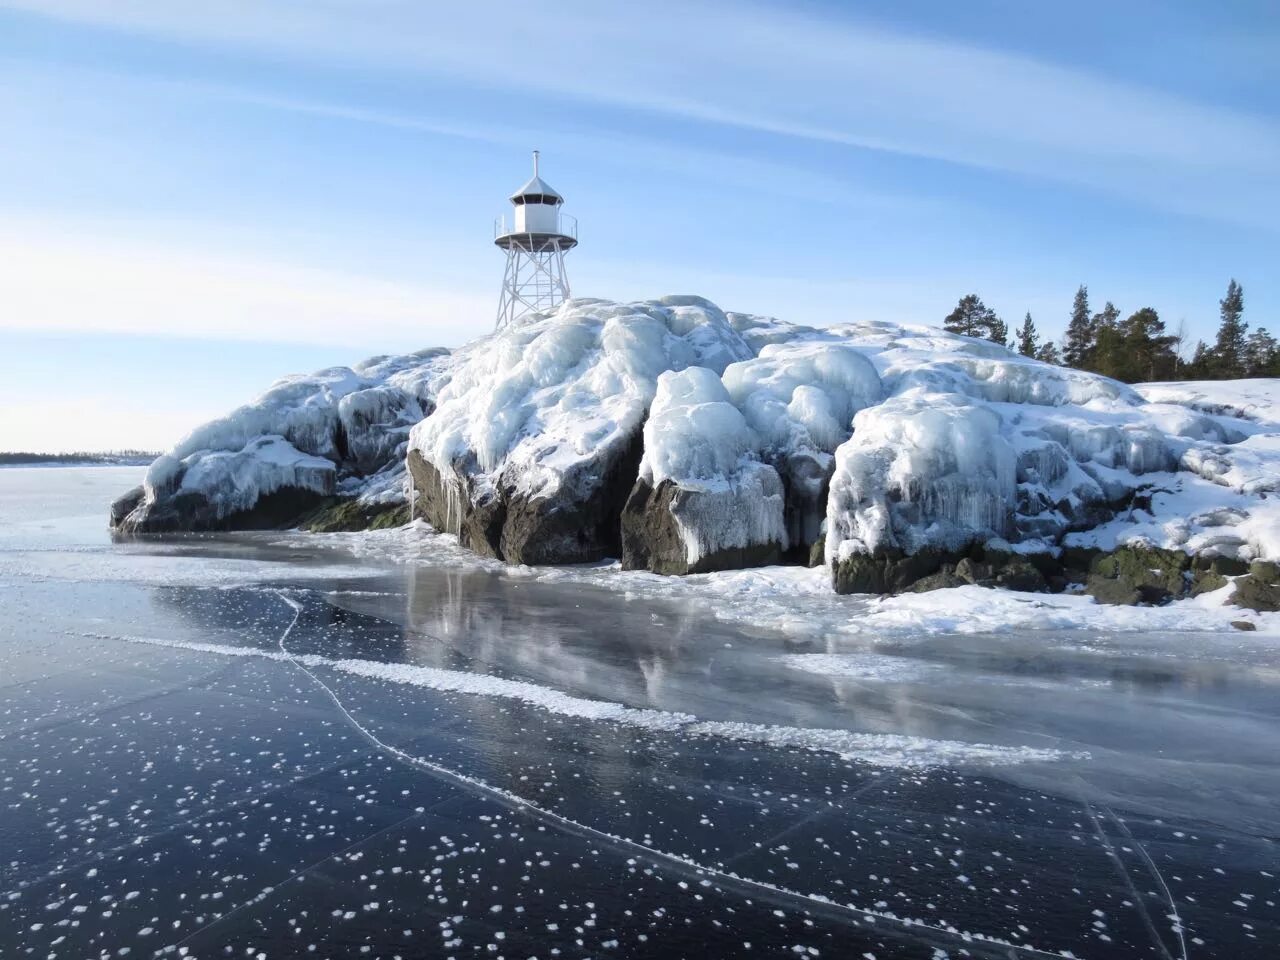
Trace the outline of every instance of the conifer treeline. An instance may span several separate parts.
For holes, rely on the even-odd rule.
[[[1220,305],[1220,325],[1213,345],[1199,342],[1190,361],[1183,359],[1184,336],[1181,329],[1171,334],[1153,307],[1142,307],[1121,321],[1121,311],[1109,300],[1098,313],[1091,312],[1087,287],[1081,284],[1075,295],[1061,347],[1040,338],[1029,311],[1007,346],[1025,356],[1094,372],[1127,382],[1179,379],[1233,379],[1245,377],[1280,377],[1280,343],[1262,326],[1251,332],[1243,318],[1243,287],[1233,278]],[[1006,323],[974,293],[962,297],[953,311],[943,321],[948,331],[1005,344],[1010,339]]]

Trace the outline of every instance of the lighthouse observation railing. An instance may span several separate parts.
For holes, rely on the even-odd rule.
[[[573,215],[557,212],[555,232],[561,235],[570,237],[576,241],[578,237],[578,221]],[[513,219],[509,225],[505,215],[494,220],[494,239],[516,232]],[[540,233],[545,231],[526,231],[521,232],[536,232]]]

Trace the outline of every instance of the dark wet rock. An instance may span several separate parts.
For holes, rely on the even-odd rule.
[[[199,492],[180,491],[144,508],[145,504],[136,508],[115,525],[114,532],[119,535],[183,532],[220,532],[224,531],[290,529],[300,525],[303,519],[330,500],[329,495],[292,487],[286,487],[260,497],[251,509],[220,516],[219,506]]]
[[[505,485],[500,476],[496,488],[476,485],[475,474],[455,468],[450,477],[442,478],[436,467],[411,448],[408,459],[415,500],[415,513],[438,530],[456,532],[462,545],[482,555],[518,564],[560,564],[590,562],[618,555],[621,550],[621,514],[634,482],[640,458],[639,430],[629,443],[602,449],[597,456],[566,474],[554,496],[530,497],[519,493],[514,483]]]
[[[1198,555],[1193,557],[1191,562],[1192,570],[1198,572],[1211,572],[1223,577],[1231,577],[1243,575],[1250,572],[1250,566],[1248,562],[1237,558],[1218,555],[1213,556],[1203,555]]]
[[[1123,602],[1114,599],[1102,600],[1101,595],[1113,598],[1137,593],[1139,600],[1132,602],[1160,603],[1186,595],[1190,584],[1188,574],[1191,564],[1190,555],[1178,550],[1168,550],[1150,546],[1124,545],[1112,552],[1095,557],[1091,563],[1086,592],[1103,602]],[[1113,586],[1104,586],[1102,581],[1115,581]]]
[[[1227,577],[1214,571],[1206,569],[1193,571],[1192,580],[1189,591],[1190,596],[1198,596],[1204,593],[1212,592],[1226,586],[1230,581]]]
[[[143,501],[145,494],[144,488],[140,484],[111,503],[110,514],[110,525],[114,528],[121,526],[125,520]]]
[[[407,461],[414,500],[414,513],[437,530],[455,533],[461,545],[483,556],[499,558],[502,524],[505,517],[505,506],[499,498],[491,494],[472,496],[468,476],[456,470],[447,480],[414,449],[409,449]]]
[[[993,571],[990,565],[980,561],[976,561],[970,557],[962,557],[954,566],[954,576],[964,584],[989,584],[993,579]]]
[[[1257,630],[1256,624],[1250,621],[1244,620],[1234,620],[1229,623],[1234,628],[1241,631],[1253,632]]]
[[[783,558],[787,561],[815,566],[820,564],[825,550],[825,539],[823,528],[830,483],[835,461],[829,456],[818,457],[804,452],[788,456],[776,456],[769,459],[781,480],[785,491],[784,508],[784,520],[789,546]],[[815,547],[819,556],[818,563],[813,562]]]
[[[1280,563],[1273,561],[1254,560],[1250,565],[1248,571],[1251,576],[1265,583],[1273,584],[1280,583]]]
[[[711,551],[690,564],[681,530],[681,520],[687,526],[696,525],[706,506],[703,501],[709,496],[723,496],[682,487],[670,479],[663,480],[655,487],[642,477],[635,483],[621,516],[622,564],[624,569],[643,569],[666,575],[682,575],[773,564],[781,560],[782,544],[775,542],[754,544]]]
[[[946,563],[954,564],[960,557],[929,548],[909,555],[897,549],[891,549],[875,555],[855,554],[843,560],[837,560],[832,567],[833,587],[838,594],[866,593],[877,594],[902,592],[921,579],[941,571]]]
[[[1014,557],[1000,567],[996,575],[996,583],[1004,588],[1026,592],[1041,592],[1049,587],[1045,576],[1037,566],[1029,560],[1021,557]]]
[[[975,547],[967,554],[957,554],[928,549],[909,556],[899,551],[888,551],[879,556],[855,555],[833,566],[833,583],[838,593],[876,593],[919,592],[963,585],[975,585],[1036,592],[1048,589],[1049,584],[1042,567],[1056,572],[1058,562],[1050,555],[1026,555]]]
[[[970,585],[974,582],[959,575],[949,569],[945,569],[917,580],[907,588],[909,592],[921,593],[941,589]]]
[[[1062,548],[1059,558],[1059,567],[1060,573],[1069,583],[1084,583],[1087,579],[1090,571],[1095,560],[1102,556],[1103,552],[1096,548],[1068,546]]]

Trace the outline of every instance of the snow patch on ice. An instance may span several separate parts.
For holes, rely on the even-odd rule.
[[[783,726],[700,719],[690,714],[630,707],[619,703],[580,698],[546,686],[480,674],[431,667],[353,659],[333,659],[311,654],[292,654],[277,650],[159,638],[92,634],[96,639],[110,639],[231,657],[249,657],[335,670],[346,674],[443,692],[514,700],[563,716],[597,722],[609,722],[657,733],[674,733],[834,754],[842,758],[887,767],[923,768],[973,764],[988,766],[1087,758],[1087,754],[1069,753],[1055,749],[971,743],[902,735],[863,733],[845,730]]]

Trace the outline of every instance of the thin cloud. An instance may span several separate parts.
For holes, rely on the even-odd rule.
[[[83,225],[60,224],[55,227],[7,227],[0,234],[0,302],[5,305],[0,325],[9,329],[95,331],[256,341],[293,341],[367,348],[374,343],[402,349],[458,344],[494,311],[494,300],[464,291],[404,284],[196,250],[123,241],[119,236],[95,235]]]
[[[278,0],[197,5],[146,0],[8,0],[9,5],[70,19],[311,60],[433,75],[520,93],[558,96],[867,149],[881,150],[1095,187],[1167,209],[1268,223],[1280,202],[1280,130],[1276,122],[1023,56],[763,6],[652,3],[636,9],[577,2],[556,5],[553,30],[529,23],[527,6],[503,3],[441,8],[401,2],[286,4]],[[528,51],[533,46],[554,70],[529,70]]]

